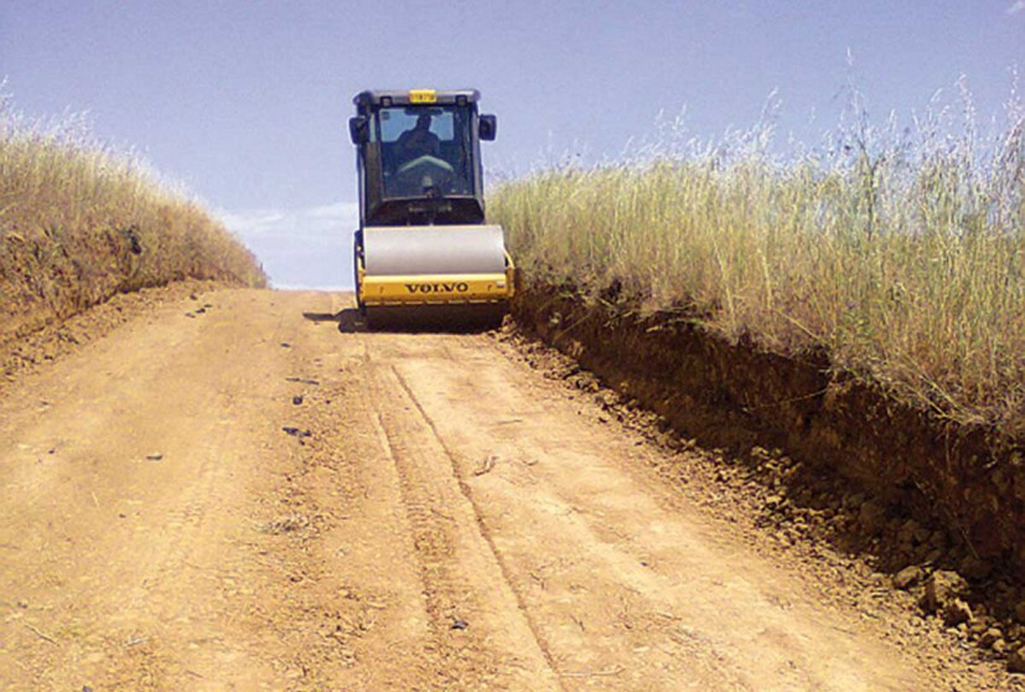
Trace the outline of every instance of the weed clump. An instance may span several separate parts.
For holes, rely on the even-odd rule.
[[[749,338],[761,348],[791,356],[808,350],[828,354],[833,368],[878,383],[901,400],[964,423],[998,424],[1021,432],[1025,423],[1025,104],[1013,93],[996,135],[984,138],[977,133],[970,96],[962,89],[960,102],[943,108],[936,98],[925,116],[902,129],[892,117],[883,127],[871,126],[855,92],[838,128],[816,149],[800,149],[784,158],[773,152],[771,122],[711,143],[681,140],[679,122],[664,127],[661,141],[630,160],[586,169],[563,165],[500,185],[489,201],[489,216],[506,227],[512,252],[529,276],[601,299],[617,298],[624,310],[670,311],[730,339]]]
[[[180,189],[160,180],[135,157],[110,150],[93,140],[81,118],[69,118],[53,123],[29,122],[0,100],[0,319],[0,341],[16,338],[51,321],[62,319],[114,295],[189,277],[263,286],[267,279],[255,259],[227,229]]]

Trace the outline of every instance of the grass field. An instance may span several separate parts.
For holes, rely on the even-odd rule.
[[[80,121],[73,118],[50,124],[30,122],[0,104],[0,332],[0,341],[81,310],[120,292],[161,284],[181,278],[215,279],[251,285],[263,285],[266,278],[253,256],[196,202],[174,186],[162,181],[135,157],[114,152],[94,141]]]
[[[1025,424],[1025,106],[1012,98],[1004,122],[991,137],[978,135],[967,96],[960,114],[945,110],[917,120],[912,128],[872,127],[857,112],[829,136],[830,145],[782,157],[771,153],[771,130],[765,125],[714,143],[677,145],[673,138],[632,161],[583,169],[565,165],[502,184],[489,199],[490,218],[506,227],[512,253],[529,277],[567,286],[591,298],[617,296],[621,309],[674,312],[732,340],[747,335],[762,348],[785,354],[826,350],[835,368],[883,385],[897,397],[964,423],[990,423],[1017,430]]]

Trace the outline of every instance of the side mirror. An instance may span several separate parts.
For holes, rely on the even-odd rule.
[[[362,145],[368,141],[368,120],[366,116],[360,115],[350,118],[349,125],[350,137],[354,145]]]
[[[479,119],[479,136],[481,140],[487,141],[491,141],[495,140],[497,132],[497,119],[495,115],[481,115]]]

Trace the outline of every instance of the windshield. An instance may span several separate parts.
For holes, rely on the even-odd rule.
[[[458,106],[381,107],[375,114],[371,137],[380,142],[383,171],[385,198],[422,197],[442,197],[452,195],[473,195],[472,150],[470,143],[471,112],[469,108]]]

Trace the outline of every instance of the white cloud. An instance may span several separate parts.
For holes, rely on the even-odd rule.
[[[266,209],[218,212],[218,216],[257,256],[275,287],[303,287],[329,289],[352,286],[352,235],[358,225],[358,204],[351,202],[337,202],[308,208],[288,210]]]
[[[1007,10],[1007,15],[1014,15],[1019,13],[1025,10],[1025,0],[1016,0]]]
[[[248,212],[234,213],[221,211],[218,215],[228,228],[241,235],[249,235],[258,234],[272,229],[284,219],[286,215],[280,212]]]
[[[221,211],[218,215],[229,228],[244,238],[253,238],[271,236],[305,237],[331,235],[335,234],[340,226],[346,227],[350,232],[355,229],[358,222],[358,204],[350,202],[337,203],[296,210],[269,210],[265,209],[247,210],[237,212]]]
[[[304,213],[311,218],[358,218],[359,207],[357,202],[337,202],[337,203],[311,208]]]

